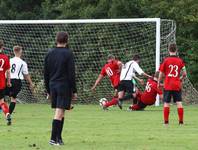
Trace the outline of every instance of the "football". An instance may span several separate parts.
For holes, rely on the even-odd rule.
[[[103,106],[106,101],[107,103],[107,99],[105,98],[101,98],[99,101],[100,106]]]

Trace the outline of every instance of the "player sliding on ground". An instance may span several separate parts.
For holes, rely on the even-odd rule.
[[[159,94],[161,100],[163,98],[162,91],[161,89],[157,87],[157,82],[159,74],[159,72],[156,72],[154,76],[154,78],[149,78],[147,81],[145,89],[143,93],[140,92],[140,90],[137,94],[137,104],[131,105],[129,108],[129,110],[143,110],[146,106],[153,105],[155,103],[157,94]]]
[[[140,82],[141,85],[144,85],[144,83],[143,79],[141,79],[137,77],[134,75],[132,81],[130,82],[132,82],[134,86],[133,89],[134,93],[136,93],[137,94],[139,90],[138,89],[136,86],[137,82],[136,81]],[[118,102],[117,100],[117,103],[113,103],[112,101],[107,101],[107,100],[101,103],[101,104],[104,110],[105,108],[105,110],[109,108],[107,107],[110,107],[114,105],[117,105]],[[130,93],[124,97],[123,100],[129,100],[133,97],[130,95]],[[133,99],[133,104],[136,104],[137,102],[137,100],[135,96]]]
[[[182,83],[183,78],[185,78],[187,74],[186,72],[185,65],[182,59],[177,56],[177,49],[176,44],[172,43],[174,44],[170,44],[168,48],[169,54],[171,56],[166,57],[160,67],[160,72],[158,82],[158,88],[162,79],[163,74],[165,75],[164,86],[164,100],[163,98],[164,104],[164,111],[163,109],[164,117],[164,124],[167,125],[169,124],[169,120],[170,104],[172,96],[175,103],[176,101],[178,114],[179,120],[179,124],[183,124],[183,116],[184,112],[182,104],[181,81]],[[182,76],[180,77],[181,72],[182,72]]]
[[[10,67],[11,77],[11,85],[13,86],[6,88],[6,92],[5,94],[9,96],[11,99],[11,101],[9,107],[9,112],[11,115],[13,111],[14,111],[16,103],[16,99],[18,94],[21,90],[22,83],[21,80],[25,79],[29,84],[31,90],[33,90],[33,84],[30,76],[28,72],[28,70],[27,63],[21,59],[22,53],[22,47],[20,46],[14,46],[13,49],[15,57],[14,57],[10,59],[10,63],[11,69]]]
[[[118,102],[118,93],[117,91],[118,85],[120,81],[120,73],[122,64],[121,61],[115,59],[115,56],[111,55],[108,56],[107,64],[104,65],[102,69],[100,74],[95,82],[96,83],[92,86],[91,90],[95,90],[96,88],[96,87],[105,76],[108,76],[111,81],[111,83],[115,91],[114,96],[110,102],[109,100],[109,105],[116,105]]]
[[[151,76],[146,73],[140,68],[139,64],[138,64],[140,60],[140,56],[135,54],[132,60],[128,62],[124,65],[122,67],[120,78],[120,82],[118,88],[118,99],[119,97],[118,105],[121,110],[122,108],[122,103],[125,99],[124,96],[126,92],[131,96],[131,98],[137,97],[136,96],[136,94],[135,94],[133,89],[134,87],[133,83],[131,81],[136,72],[140,75],[142,75],[146,77],[151,78]]]
[[[9,59],[7,55],[3,54],[3,50],[4,44],[2,40],[0,40],[0,106],[6,117],[7,121],[7,125],[11,125],[11,116],[9,112],[9,109],[7,105],[4,101],[5,92],[6,84],[7,82],[7,86],[11,87],[10,78],[10,64]],[[7,81],[6,79],[7,76]]]

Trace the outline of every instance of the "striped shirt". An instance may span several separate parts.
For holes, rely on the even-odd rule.
[[[24,76],[22,75],[26,75],[28,74],[28,70],[27,63],[20,58],[18,57],[14,57],[10,59],[10,67],[11,79],[24,79]]]
[[[122,66],[121,74],[120,77],[120,81],[123,80],[132,80],[132,79],[136,72],[140,75],[142,75],[144,72],[140,67],[136,61],[133,60],[126,63],[126,64]]]

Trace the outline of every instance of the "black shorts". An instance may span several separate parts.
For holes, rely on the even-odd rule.
[[[170,103],[171,102],[171,98],[173,98],[174,103],[177,102],[183,101],[182,100],[182,94],[181,90],[179,91],[172,91],[164,90],[164,97],[163,101],[167,103]]]
[[[132,87],[134,87],[132,82],[130,81],[132,80],[123,80],[121,81],[120,82],[118,88],[118,92],[123,91],[129,93],[134,93],[134,88]]]
[[[148,104],[144,104],[141,100],[141,97],[142,93],[140,91],[138,92],[136,97],[138,102],[137,103],[137,104],[140,108],[140,110],[144,109],[147,105]]]
[[[21,91],[22,83],[20,79],[11,79],[11,85],[13,86],[9,87],[6,87],[5,91],[5,95],[9,96],[10,97],[16,98],[19,92]]]
[[[71,101],[72,97],[72,92],[70,88],[69,88],[67,84],[59,83],[52,83],[54,84],[50,84],[50,89],[51,103],[51,107],[54,108],[59,108],[63,109],[70,110]]]
[[[140,108],[140,110],[144,109],[147,105],[145,104],[140,100],[138,100],[138,103],[137,103]]]
[[[0,99],[4,98],[5,94],[5,89],[0,89]]]

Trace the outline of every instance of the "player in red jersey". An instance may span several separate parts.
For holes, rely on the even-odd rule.
[[[146,106],[151,105],[153,105],[155,103],[157,94],[159,94],[161,100],[163,98],[162,91],[162,90],[157,87],[157,81],[159,74],[159,72],[156,72],[154,76],[154,78],[149,78],[147,81],[145,89],[143,93],[142,93],[139,91],[137,95],[137,100],[138,100],[137,104],[133,105],[132,105],[128,108],[131,110],[143,110]]]
[[[6,117],[7,121],[7,125],[11,125],[11,117],[9,113],[9,109],[7,104],[4,101],[5,92],[6,84],[6,75],[7,77],[7,86],[11,87],[10,78],[10,65],[8,56],[2,53],[3,52],[3,48],[4,44],[2,40],[0,40],[0,106],[4,113]]]
[[[164,103],[164,107],[163,111],[164,115],[164,124],[168,125],[169,121],[169,117],[170,107],[171,97],[173,97],[173,101],[176,102],[177,106],[178,115],[179,119],[179,124],[183,124],[183,116],[184,112],[182,104],[181,81],[182,83],[183,78],[185,78],[187,74],[186,72],[185,65],[182,59],[177,56],[177,48],[176,44],[172,43],[174,44],[170,44],[168,49],[169,51],[170,56],[165,58],[163,62],[160,67],[160,72],[158,80],[158,88],[162,78],[163,74],[165,75],[164,84],[164,100],[163,98]],[[180,74],[182,75],[180,78]]]
[[[118,101],[117,97],[118,95],[117,89],[120,81],[120,73],[122,64],[121,61],[115,59],[115,56],[111,55],[108,56],[107,64],[104,65],[102,69],[100,74],[95,82],[96,83],[92,86],[91,90],[95,90],[96,88],[96,87],[105,76],[108,76],[111,81],[111,85],[112,85],[115,91],[113,99],[110,101],[109,102],[107,105],[116,105]]]
[[[138,94],[138,90],[139,91],[137,87],[136,88],[137,81],[141,83],[139,84],[142,84],[143,86],[144,82],[143,79],[141,79],[135,76],[132,77],[134,78],[130,81],[132,82],[134,86],[133,89],[134,93]],[[108,109],[106,108],[110,107],[114,105],[117,105],[118,103],[118,99],[114,100],[116,101],[111,100],[113,101],[106,101],[103,103],[102,104],[103,109]],[[128,94],[125,96],[124,96],[123,100],[128,100],[133,99],[133,104],[136,104],[137,102],[137,101],[136,97],[132,97],[130,93],[126,93]]]

